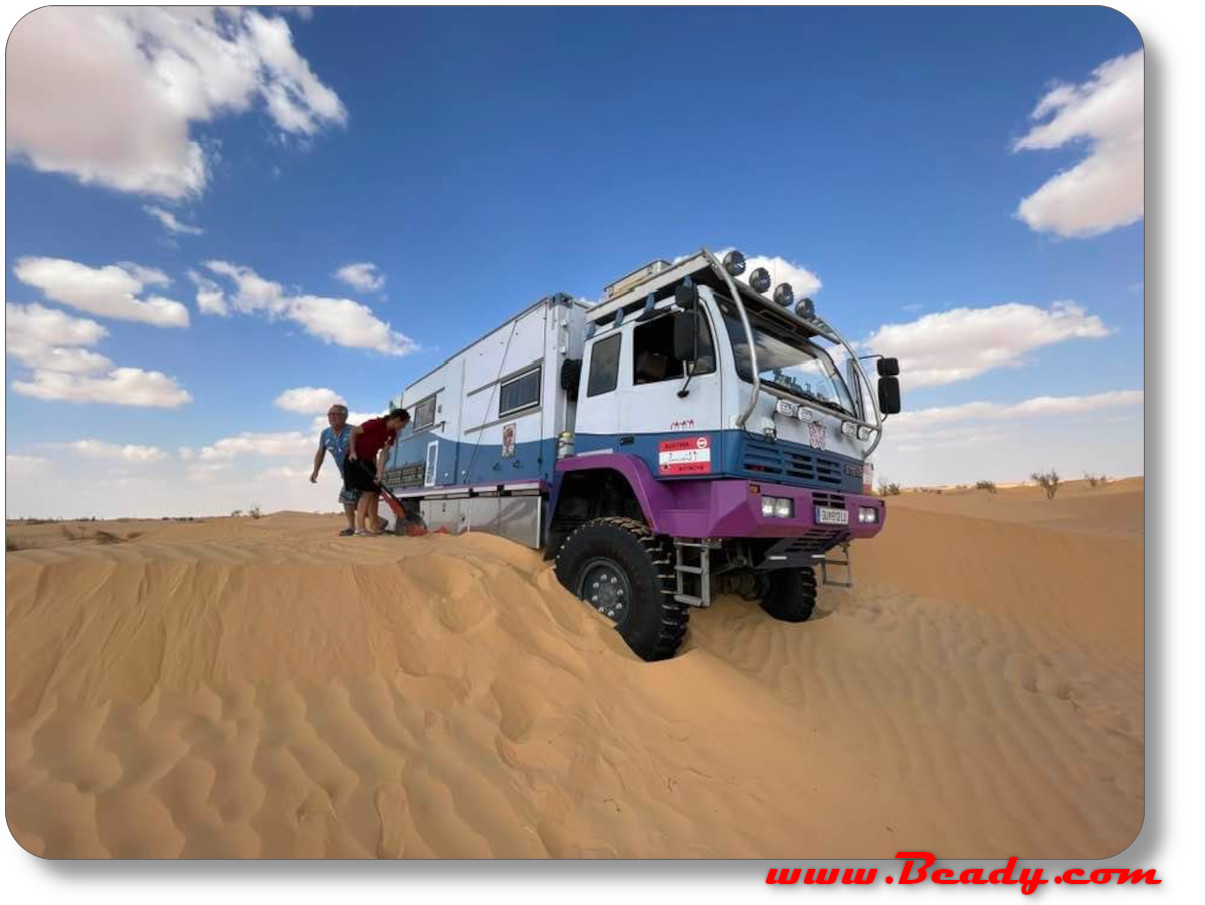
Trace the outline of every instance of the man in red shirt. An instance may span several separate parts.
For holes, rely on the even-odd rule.
[[[348,448],[347,465],[344,472],[346,489],[362,491],[355,514],[355,533],[359,536],[383,533],[379,530],[368,531],[366,524],[369,512],[376,523],[379,500],[378,485],[383,478],[384,464],[396,436],[410,420],[408,411],[398,408],[383,417],[370,419],[353,429]]]

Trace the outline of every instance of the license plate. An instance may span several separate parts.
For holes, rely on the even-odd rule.
[[[849,514],[847,510],[823,507],[816,507],[816,523],[821,524],[848,525],[849,521]]]

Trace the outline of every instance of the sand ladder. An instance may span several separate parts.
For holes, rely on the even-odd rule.
[[[814,557],[820,563],[822,585],[845,588],[853,588],[852,564],[849,549],[849,542],[845,541],[839,545],[843,559],[830,559],[827,554],[818,554]],[[841,581],[829,575],[829,567],[845,568],[845,580]]]
[[[695,540],[674,538],[676,590],[674,597],[675,601],[693,606],[708,607],[711,603],[710,570],[709,560],[710,550],[720,544],[716,541],[705,539]],[[697,583],[698,595],[690,594],[687,584],[693,578]]]

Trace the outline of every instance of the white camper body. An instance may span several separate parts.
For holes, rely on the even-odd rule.
[[[407,387],[390,405],[405,407],[413,420],[395,447],[386,469],[385,482],[401,498],[421,498],[421,511],[430,529],[458,533],[468,530],[488,531],[534,547],[539,545],[547,494],[555,468],[558,434],[572,429],[575,404],[561,386],[561,372],[565,359],[581,359],[587,305],[562,295],[544,298],[463,349]]]

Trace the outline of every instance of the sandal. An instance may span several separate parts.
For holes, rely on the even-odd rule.
[[[338,536],[343,537],[352,536],[356,533],[354,529],[348,528],[340,531]]]

